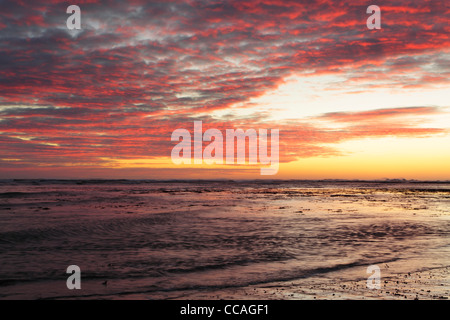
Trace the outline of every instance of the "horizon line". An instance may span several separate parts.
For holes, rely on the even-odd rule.
[[[450,183],[450,180],[427,180],[411,179],[397,178],[375,179],[336,179],[332,178],[320,179],[252,179],[225,179],[227,178],[219,179],[163,179],[125,179],[103,178],[11,178],[7,179],[0,179],[0,182],[17,181],[118,181],[155,182],[196,182],[200,181],[205,182],[277,182],[389,182],[393,183],[400,182],[423,183]]]

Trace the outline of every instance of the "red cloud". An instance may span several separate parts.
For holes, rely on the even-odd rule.
[[[429,107],[383,109],[352,113],[344,112],[329,113],[313,119],[314,123],[267,123],[262,114],[244,119],[231,119],[200,116],[219,109],[225,110],[275,88],[290,74],[338,74],[347,78],[347,83],[375,78],[389,80],[389,86],[408,86],[417,88],[447,83],[449,72],[449,2],[423,1],[419,3],[403,0],[387,6],[382,6],[382,29],[373,33],[365,27],[367,1],[283,1],[279,0],[198,2],[194,1],[167,1],[159,3],[144,1],[80,1],[83,28],[78,34],[65,30],[66,2],[55,1],[3,1],[0,13],[0,134],[1,158],[24,159],[14,165],[50,166],[75,164],[88,166],[101,163],[100,158],[111,157],[135,158],[167,156],[172,146],[169,140],[171,131],[191,125],[196,118],[216,128],[280,128],[281,161],[290,161],[299,157],[336,155],[340,152],[332,145],[348,139],[385,135],[418,137],[440,133],[443,129],[408,126],[388,126],[392,121],[435,114],[442,111]],[[333,130],[321,127],[320,120],[329,120],[348,125],[345,129]]]
[[[383,120],[396,120],[393,118],[408,116],[417,116],[430,115],[437,114],[441,112],[438,108],[434,107],[405,107],[403,108],[399,108],[379,109],[367,111],[359,112],[339,112],[327,113],[321,116],[320,118],[333,121],[357,123],[367,121],[373,122]]]

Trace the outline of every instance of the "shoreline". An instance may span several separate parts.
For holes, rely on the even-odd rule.
[[[410,300],[450,300],[450,265],[448,266],[436,267],[425,270],[407,273],[389,273],[381,278],[381,289],[368,289],[366,285],[367,278],[363,278],[354,280],[344,279],[340,281],[336,281],[331,274],[311,277],[292,281],[254,285],[244,288],[227,289],[214,292],[205,292],[192,294],[188,293],[184,295],[167,299],[184,300],[295,300]],[[382,272],[387,273],[388,268],[383,268]]]

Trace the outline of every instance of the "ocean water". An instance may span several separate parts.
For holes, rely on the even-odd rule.
[[[450,265],[450,183],[391,182],[286,181],[282,182],[246,181],[100,181],[10,180],[0,182],[0,299],[59,299],[76,298],[99,299],[125,299],[129,297],[147,299],[187,298],[199,292],[212,292],[220,298],[221,289],[244,288],[253,285],[296,280],[333,272],[339,281],[339,271],[352,269],[363,270],[370,264],[385,265],[394,261],[403,261],[410,271]],[[68,290],[66,268],[75,264],[81,268],[81,290]]]

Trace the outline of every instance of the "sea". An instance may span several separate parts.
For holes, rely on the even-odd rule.
[[[223,290],[248,288],[260,284],[280,283],[332,274],[340,282],[340,271],[361,269],[360,277],[367,277],[364,270],[371,265],[385,266],[399,260],[410,272],[450,265],[450,182],[390,181],[238,181],[75,180],[0,180],[0,299],[188,299],[204,292],[220,299]],[[69,289],[66,282],[72,274],[66,270],[73,265],[79,267],[81,289]]]

